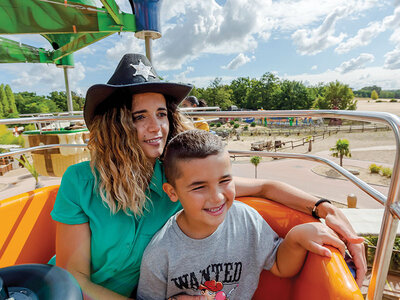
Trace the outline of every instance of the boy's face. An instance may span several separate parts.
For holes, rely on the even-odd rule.
[[[223,221],[228,210],[232,205],[235,195],[235,187],[232,178],[231,165],[228,152],[224,152],[216,155],[211,155],[205,158],[194,159],[179,161],[178,166],[181,176],[175,180],[175,187],[167,183],[162,186],[164,190],[174,202],[179,200],[185,210],[177,217],[178,224],[184,233],[190,237],[198,239],[207,237],[212,234]]]

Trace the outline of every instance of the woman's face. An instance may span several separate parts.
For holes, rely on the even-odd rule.
[[[190,101],[186,100],[184,100],[183,102],[182,100],[181,107],[186,108],[196,107],[197,106],[196,104],[192,104]]]
[[[132,117],[137,130],[139,144],[148,159],[149,159],[153,162],[163,153],[166,143],[169,131],[169,126],[168,115],[165,97],[161,94],[157,93],[142,93],[140,94],[136,94],[132,96]]]

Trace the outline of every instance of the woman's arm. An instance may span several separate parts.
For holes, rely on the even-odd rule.
[[[82,290],[85,300],[100,300],[104,299],[117,300],[127,299],[127,298],[101,286],[93,283],[90,279],[90,262],[91,258],[90,253],[90,242],[91,234],[89,224],[85,223],[76,225],[70,225],[57,222],[56,239],[56,265],[69,271],[77,280]]]
[[[270,180],[256,179],[251,179],[239,177],[234,177],[236,192],[236,197],[246,196],[250,196],[266,198],[280,203],[297,210],[310,214],[315,204],[319,199],[301,190],[282,182]],[[325,220],[326,225],[335,231],[345,242],[349,251],[353,258],[356,268],[356,283],[361,286],[367,270],[364,245],[362,244],[363,238],[357,236],[348,220],[342,212],[336,207],[324,201],[318,207],[318,215]]]

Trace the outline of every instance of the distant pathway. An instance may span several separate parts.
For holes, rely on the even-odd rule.
[[[310,161],[291,159],[281,159],[262,163],[257,167],[258,178],[277,180],[290,184],[316,196],[330,199],[343,204],[347,206],[347,195],[351,193],[355,194],[358,199],[357,208],[383,208],[380,204],[348,180],[327,177],[319,175],[313,172],[311,169],[322,164]],[[241,163],[233,163],[233,172],[235,176],[239,176],[253,178],[255,173],[254,166],[250,163]],[[346,159],[349,165],[367,168],[373,162],[349,159]],[[352,151],[392,150],[394,146],[378,146],[376,147],[352,149]],[[326,158],[338,163],[338,159],[332,158],[329,151],[322,151],[314,154],[314,155]],[[388,192],[388,187],[377,185],[370,185],[374,188],[386,196]]]

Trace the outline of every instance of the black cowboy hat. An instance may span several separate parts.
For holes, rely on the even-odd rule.
[[[102,103],[116,90],[122,88],[128,89],[132,94],[145,93],[147,92],[160,93],[166,96],[167,101],[171,101],[177,106],[188,95],[192,88],[192,85],[166,82],[162,82],[159,78],[156,72],[146,56],[139,54],[125,54],[122,58],[110,80],[105,84],[97,84],[90,87],[87,92],[84,110],[84,117],[86,125],[90,130],[90,125],[96,113],[96,108]]]

